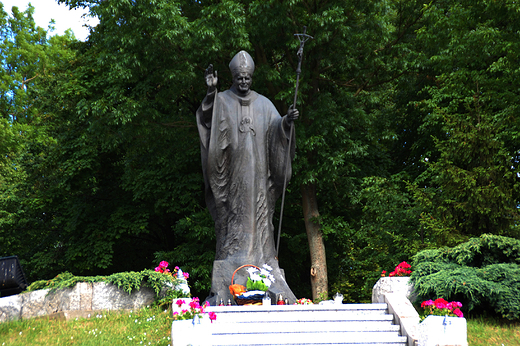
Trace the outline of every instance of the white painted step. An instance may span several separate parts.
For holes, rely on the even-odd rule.
[[[334,345],[360,346],[364,345],[381,346],[406,346],[408,339],[404,336],[400,336],[400,326],[392,324],[393,316],[387,313],[387,304],[342,304],[340,305],[320,305],[256,306],[237,306],[209,307],[208,311],[214,311],[217,315],[217,320],[211,327],[212,331],[211,344],[224,346],[233,345],[304,345],[308,346],[317,345],[323,346]]]

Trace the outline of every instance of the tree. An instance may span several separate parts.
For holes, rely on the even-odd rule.
[[[41,111],[41,100],[46,97],[46,91],[43,85],[45,80],[52,77],[54,66],[74,55],[70,48],[73,38],[70,33],[48,39],[46,30],[36,26],[32,16],[35,9],[30,6],[23,12],[16,7],[12,7],[12,13],[8,14],[0,3],[0,74],[2,81],[0,88],[0,236],[1,241],[0,256],[17,254],[23,258],[29,257],[33,246],[39,242],[45,235],[40,226],[43,216],[41,210],[42,201],[35,197],[33,182],[28,181],[30,174],[27,169],[35,161],[43,159],[44,153],[35,154],[33,149],[38,146],[42,148],[52,145],[54,141],[41,121],[48,115]]]
[[[418,104],[428,115],[424,118],[423,129],[436,127],[441,129],[435,136],[435,147],[439,158],[422,157],[429,169],[417,181],[416,196],[425,209],[420,222],[427,228],[438,235],[440,243],[453,245],[473,236],[485,233],[518,236],[516,224],[518,219],[519,186],[517,158],[517,147],[512,144],[518,136],[518,122],[516,110],[519,99],[516,90],[518,52],[516,48],[520,43],[517,36],[517,4],[458,1],[450,4],[441,2],[430,7],[427,12],[429,25],[419,30],[417,42],[423,49],[420,55],[425,65],[433,70],[435,83],[424,87],[426,97]]]

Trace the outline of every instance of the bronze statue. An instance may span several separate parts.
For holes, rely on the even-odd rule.
[[[211,64],[205,72],[205,79],[208,87],[207,94],[196,113],[201,145],[202,165],[206,189],[206,203],[215,223],[216,241],[216,256],[213,268],[212,288],[208,301],[213,305],[221,299],[225,301],[231,298],[228,287],[234,270],[244,264],[251,264],[260,267],[265,263],[273,268],[274,281],[269,291],[273,302],[280,293],[292,302],[296,299],[286,283],[283,272],[279,267],[275,249],[274,228],[272,221],[276,201],[282,193],[287,166],[287,181],[292,173],[290,169],[291,161],[287,162],[287,151],[290,150],[291,160],[294,155],[294,139],[289,142],[291,123],[299,117],[299,112],[291,107],[286,115],[281,117],[272,102],[263,96],[250,89],[255,66],[252,58],[246,51],[239,51],[229,65],[233,78],[233,86],[228,90],[219,93],[216,89],[218,77]],[[247,273],[236,273],[235,283],[246,282]]]

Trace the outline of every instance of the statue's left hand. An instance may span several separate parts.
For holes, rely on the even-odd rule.
[[[286,119],[288,123],[289,124],[295,120],[297,120],[299,116],[299,111],[291,106],[288,111],[287,114]]]

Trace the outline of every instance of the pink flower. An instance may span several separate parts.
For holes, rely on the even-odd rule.
[[[463,315],[462,311],[458,308],[457,308],[452,312],[459,317],[463,317]]]
[[[176,306],[177,304],[179,308],[180,307],[184,304],[185,304],[185,301],[181,299],[178,299],[176,302]]]
[[[155,271],[158,272],[162,273],[163,272],[161,267],[157,267],[156,266]]]
[[[427,300],[429,301],[425,301],[421,303],[421,307],[424,308],[427,306],[430,306],[434,304],[433,300]]]
[[[189,278],[189,273],[185,272],[183,272],[184,278],[187,279]]]
[[[161,261],[159,265],[159,267],[166,268],[168,267],[169,263],[165,261]]]
[[[208,315],[209,313],[209,317],[211,321],[211,324],[215,319],[216,321],[216,316],[215,312],[209,312]]]
[[[194,309],[198,309],[202,307],[200,306],[198,298],[194,298],[189,304],[190,308]]]
[[[179,314],[177,311],[174,311],[173,314],[173,316],[175,316]]]
[[[435,308],[436,307],[438,309],[442,309],[447,308],[448,303],[445,299],[441,298],[439,298],[434,301]]]

